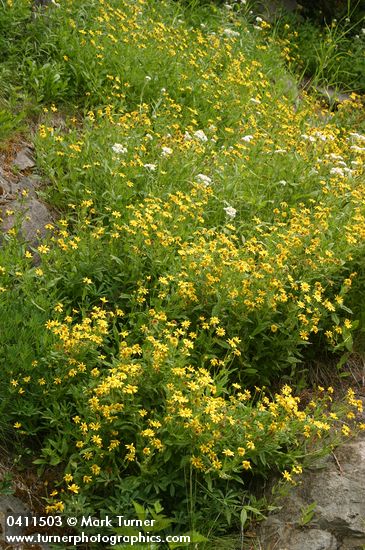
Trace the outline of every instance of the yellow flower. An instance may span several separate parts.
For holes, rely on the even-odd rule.
[[[47,254],[50,250],[50,248],[48,246],[44,245],[39,245],[37,249],[40,254]]]
[[[203,469],[204,467],[203,463],[201,459],[201,458],[193,456],[192,458],[191,456],[191,462],[192,466],[198,469]]]
[[[95,464],[93,464],[90,469],[91,469],[91,470],[94,475],[98,475],[99,474],[101,470],[100,466],[99,466]]]
[[[349,426],[345,425],[343,425],[341,431],[344,436],[349,436],[351,434],[351,430],[350,430]]]
[[[77,484],[73,483],[73,484],[68,486],[68,490],[76,494],[78,493],[80,488]]]
[[[293,481],[290,473],[286,470],[284,470],[284,472],[282,474],[284,479],[291,482]]]
[[[234,452],[229,449],[225,449],[222,451],[222,455],[223,454],[226,456],[234,456]]]

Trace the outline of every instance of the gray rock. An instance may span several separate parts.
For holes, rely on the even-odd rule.
[[[22,519],[23,526],[18,525],[8,526],[7,523],[7,517],[12,517],[16,518],[20,516],[24,519],[26,515],[30,520],[32,514],[28,507],[19,499],[14,496],[10,495],[8,496],[0,496],[0,546],[3,547],[2,543],[3,541],[7,545],[6,536],[21,536],[26,534],[26,525],[25,520]],[[49,550],[48,544],[44,543],[39,543],[34,546],[35,549]],[[15,546],[20,549],[25,545],[19,544]],[[6,546],[6,548],[13,548],[13,545]]]
[[[296,0],[261,0],[258,4],[259,9],[262,16],[269,21],[272,22],[284,12],[284,11],[293,12],[297,10],[299,6]]]
[[[7,528],[6,521],[7,516],[13,516],[20,515],[24,516],[28,514],[29,510],[25,506],[19,499],[11,495],[4,496],[0,496],[0,518],[1,532],[0,536],[3,541],[6,534],[17,535],[22,535],[22,528],[15,524],[11,529]]]
[[[328,532],[318,529],[309,529],[301,532],[297,531],[290,537],[288,546],[284,547],[279,545],[276,550],[337,550],[338,545],[335,537]]]
[[[346,101],[352,100],[350,94],[343,92],[337,90],[329,86],[326,87],[314,86],[314,90],[327,102],[329,106],[333,106],[337,105]]]
[[[318,468],[313,469],[304,474],[301,484],[293,488],[280,504],[281,508],[279,512],[270,516],[261,526],[260,539],[265,550],[361,550],[365,544],[365,437],[363,436],[350,442],[336,450],[336,460],[331,456]],[[308,524],[301,526],[301,517],[305,509],[314,502],[316,505],[313,518]]]
[[[15,226],[18,218],[21,217],[21,223],[20,227],[21,233],[25,241],[35,246],[41,238],[45,235],[46,231],[44,228],[46,224],[51,222],[52,218],[46,206],[36,198],[30,198],[23,201],[17,200],[10,202],[7,208],[3,208],[0,215],[3,220],[1,229],[4,231],[8,231]],[[5,211],[6,209],[14,211],[14,214],[7,216]]]
[[[33,168],[35,165],[35,163],[32,157],[32,152],[30,148],[28,147],[24,147],[24,148],[20,150],[17,154],[15,159],[14,159],[13,163],[18,169],[22,171]]]
[[[41,185],[41,178],[35,174],[30,176],[25,176],[20,179],[17,183],[12,185],[13,193],[20,195],[23,190],[27,191],[29,197],[35,198],[37,197],[36,193],[37,189],[39,189]]]
[[[0,171],[0,198],[2,198],[12,193],[12,185],[3,175],[2,171]]]

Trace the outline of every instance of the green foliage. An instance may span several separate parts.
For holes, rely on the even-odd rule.
[[[11,473],[7,472],[6,472],[1,476],[0,483],[0,495],[2,496],[13,495],[15,491],[14,492],[13,483],[13,479]]]
[[[345,17],[338,22],[334,21],[322,27],[311,22],[288,16],[278,23],[278,34],[283,42],[284,46],[288,48],[287,59],[289,68],[298,74],[310,78],[313,86],[330,86],[342,91],[348,91],[365,92],[365,87],[365,36],[363,29],[365,22],[364,16],[358,21],[354,21],[352,17]]]
[[[277,474],[294,484],[305,462],[350,433],[349,421],[362,406],[350,390],[343,403],[332,404],[333,388],[318,388],[310,402],[304,405],[289,384],[304,379],[305,362],[323,352],[339,354],[351,352],[363,288],[364,191],[362,99],[355,94],[333,114],[300,92],[284,65],[298,62],[289,51],[301,37],[283,25],[283,42],[277,41],[278,29],[261,20],[252,22],[236,5],[231,11],[210,4],[185,6],[174,2],[70,0],[60,9],[52,5],[35,16],[26,1],[0,3],[4,53],[0,71],[6,81],[2,99],[18,116],[1,109],[3,139],[16,128],[28,108],[41,117],[34,137],[38,168],[49,183],[40,193],[60,214],[34,248],[23,242],[17,226],[5,235],[0,252],[1,415],[43,476],[50,466],[57,472],[47,511],[84,515],[121,513],[159,519],[159,529],[172,533],[189,531],[198,540],[244,530],[252,517],[262,518],[266,511],[251,493],[252,482]],[[329,27],[312,57],[317,84],[343,81],[347,68],[337,49],[348,46],[348,28]],[[358,65],[348,82],[360,82],[361,58]],[[305,523],[313,510],[303,511]],[[303,37],[312,28],[302,26]]]
[[[317,503],[315,500],[314,502],[301,509],[301,516],[299,521],[299,525],[301,526],[305,526],[309,524],[312,520],[315,514]]]
[[[22,113],[15,115],[8,109],[4,109],[0,108],[0,143],[10,136],[15,130],[19,130],[22,121],[25,115]]]
[[[136,517],[145,525],[147,519],[148,526],[140,528],[130,527],[121,527],[116,529],[116,535],[126,537],[126,541],[121,545],[116,545],[115,548],[120,550],[124,548],[132,547],[141,550],[145,549],[152,550],[159,548],[159,544],[155,542],[146,542],[139,545],[135,543],[144,538],[148,541],[150,533],[154,536],[154,541],[157,538],[164,540],[164,534],[173,522],[173,520],[167,518],[163,513],[163,508],[157,500],[152,506],[146,509],[138,503],[133,501],[134,508]],[[174,549],[190,547],[192,543],[193,545],[209,541],[205,537],[194,531],[191,531],[179,536],[186,537],[186,542],[168,542],[167,547],[172,550]],[[155,534],[161,535],[156,538]]]

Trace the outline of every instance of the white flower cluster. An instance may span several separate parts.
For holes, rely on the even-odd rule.
[[[208,176],[204,174],[197,174],[196,178],[203,186],[207,187],[212,184],[212,179]]]
[[[229,28],[225,28],[227,29],[224,29],[223,34],[227,37],[232,38],[241,36],[240,35],[240,33]]]
[[[361,134],[353,132],[352,131],[349,135],[353,138],[358,140],[360,141],[364,141],[365,143],[365,136]]]
[[[121,144],[120,143],[116,143],[112,146],[112,150],[117,154],[123,154],[127,153],[127,148]]]
[[[161,153],[163,157],[167,157],[171,155],[173,152],[173,150],[169,147],[166,146],[162,147],[162,153]]]
[[[194,132],[194,137],[202,142],[206,142],[208,141],[208,137],[206,135],[203,130],[198,130]]]
[[[232,219],[235,218],[235,217],[237,213],[236,209],[230,206],[226,207],[225,206],[224,211],[225,211],[227,216]]]

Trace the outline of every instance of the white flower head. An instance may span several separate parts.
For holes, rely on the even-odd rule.
[[[349,135],[354,138],[361,141],[365,141],[365,136],[361,134],[353,132],[352,131]]]
[[[330,170],[330,174],[333,175],[337,175],[344,176],[344,172],[342,168],[338,167],[334,167]]]
[[[145,81],[148,82],[152,80],[151,76],[147,75],[145,77]]]
[[[191,141],[192,139],[192,137],[188,131],[187,130],[184,134],[184,141]]]
[[[155,171],[157,167],[157,165],[156,164],[152,164],[146,163],[148,164],[144,164],[144,168],[145,168],[150,171]]]
[[[229,28],[225,28],[227,29],[224,29],[223,34],[228,37],[239,37],[240,35],[240,33]]]
[[[204,174],[198,174],[196,177],[196,179],[206,187],[207,187],[212,183],[212,179],[208,176]]]
[[[245,142],[250,142],[253,138],[253,136],[251,135],[247,135],[245,136],[244,136],[240,139]]]
[[[166,157],[170,156],[173,152],[173,150],[169,147],[164,146],[163,148],[162,146],[162,156]]]
[[[225,211],[227,216],[232,219],[235,218],[235,217],[237,213],[236,209],[230,206],[226,207],[225,206],[224,211]]]
[[[203,142],[207,142],[208,140],[208,138],[204,132],[205,131],[200,130],[196,130],[198,131],[194,132],[194,137]]]
[[[120,143],[116,143],[112,146],[112,150],[117,154],[123,154],[127,153],[127,148],[121,144]]]

